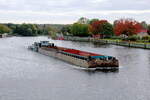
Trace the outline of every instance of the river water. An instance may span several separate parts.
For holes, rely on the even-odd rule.
[[[0,39],[0,100],[150,100],[150,50],[139,49],[135,48],[130,48],[118,46],[108,45],[104,45],[96,44],[81,42],[61,41],[57,41],[51,40],[46,37],[13,37],[9,38],[4,38]],[[39,41],[42,40],[48,40],[53,42],[59,46],[67,47],[93,52],[107,55],[114,56],[118,58],[120,62],[120,67],[119,71],[115,72],[88,71],[81,69],[74,68],[75,66],[59,60],[33,52],[28,50],[27,47],[35,41]]]

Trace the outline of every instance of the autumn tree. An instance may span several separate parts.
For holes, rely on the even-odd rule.
[[[129,19],[122,19],[115,21],[114,30],[114,31],[117,36],[118,36],[123,34],[129,36],[135,35],[139,33],[138,32],[142,29],[142,27],[139,22],[135,21],[137,20]]]
[[[148,25],[148,33],[150,36],[150,25]]]
[[[100,21],[96,21],[92,23],[89,27],[90,32],[93,34],[100,34],[106,36],[112,36],[113,34],[113,28],[112,24],[111,24],[106,20],[98,20]]]

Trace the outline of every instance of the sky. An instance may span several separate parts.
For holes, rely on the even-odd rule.
[[[28,23],[47,24],[71,24],[75,22],[81,17],[85,17],[90,19],[95,18],[102,19],[106,19],[112,23],[115,20],[122,18],[132,18],[138,21],[145,21],[150,24],[150,0],[0,0],[0,23]]]

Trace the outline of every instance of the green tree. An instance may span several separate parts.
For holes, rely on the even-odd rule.
[[[11,31],[12,30],[5,25],[0,24],[0,34],[6,33],[10,33]]]
[[[47,27],[46,31],[47,31],[49,36],[53,39],[56,39],[57,38],[57,34],[58,30],[54,28],[49,26],[50,27]]]
[[[49,35],[54,34],[52,33],[57,33],[57,30],[56,29],[51,27],[47,27],[46,31],[47,31]]]
[[[33,24],[30,24],[30,29],[32,30],[32,34],[35,35],[37,35],[38,29],[37,25]]]
[[[71,34],[73,34],[75,36],[88,36],[89,35],[88,26],[89,25],[85,24],[74,23],[71,28]]]
[[[8,23],[9,24],[5,24],[12,30],[14,30],[16,28],[16,24]]]
[[[71,33],[71,26],[69,25],[65,25],[67,26],[63,26],[61,30],[61,33],[66,34]]]
[[[106,36],[104,37],[110,37],[114,35],[113,29],[113,25],[107,22],[107,23],[102,24],[102,29],[101,33],[104,35]]]
[[[37,35],[38,31],[37,27],[35,26],[37,25],[31,24],[20,24],[22,25],[17,25],[15,31],[14,29],[14,33],[19,34],[17,35],[28,36],[33,36]]]
[[[144,21],[142,21],[141,24],[143,29],[148,29],[148,26],[146,22]]]

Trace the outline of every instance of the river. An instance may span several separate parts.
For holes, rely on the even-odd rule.
[[[4,38],[0,39],[0,100],[150,100],[150,50],[141,49],[110,45],[102,45],[83,42],[59,41],[50,40],[46,37],[11,37],[9,38]],[[59,46],[67,47],[93,52],[107,55],[114,56],[118,58],[120,62],[120,67],[119,71],[115,72],[90,71],[88,71],[81,69],[77,69],[76,66],[67,63],[56,59],[33,52],[27,49],[28,45],[30,45],[35,41],[39,41],[41,40],[48,40],[53,42]]]

